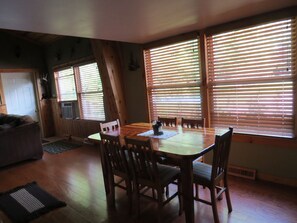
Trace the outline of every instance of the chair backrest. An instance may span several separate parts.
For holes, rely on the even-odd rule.
[[[229,128],[229,131],[224,134],[220,136],[216,136],[215,141],[215,143],[213,147],[213,153],[212,172],[212,179],[214,180],[218,177],[224,176],[222,175],[227,173],[228,162],[230,150],[232,137],[233,132],[233,128]]]
[[[113,136],[101,133],[100,132],[101,142],[103,154],[107,162],[108,168],[113,174],[121,176],[124,174],[128,174],[129,172],[128,164],[125,153],[125,148],[121,146],[119,136]]]
[[[177,119],[176,117],[172,118],[158,117],[158,122],[159,120],[162,124],[162,126],[168,126],[172,127],[177,126]]]
[[[119,119],[116,119],[116,120],[109,122],[104,123],[100,123],[100,130],[101,132],[106,131],[112,131],[120,127],[120,124]]]
[[[133,174],[136,181],[142,181],[140,180],[155,182],[157,179],[158,175],[158,171],[156,159],[155,155],[151,146],[151,142],[150,139],[145,139],[145,140],[134,138],[125,137],[125,140],[126,146],[128,150],[129,156],[129,160],[132,165]]]
[[[205,127],[205,118],[199,119],[190,119],[182,118],[181,121],[181,126],[184,128],[197,128],[201,127],[201,128]]]

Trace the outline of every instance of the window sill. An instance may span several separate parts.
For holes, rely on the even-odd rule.
[[[286,138],[275,137],[267,136],[250,135],[237,133],[234,133],[233,136],[232,141],[237,142],[248,143],[253,144],[268,145],[277,147],[294,148],[296,149],[297,147],[297,141],[296,137],[292,139]]]
[[[61,118],[64,120],[71,121],[86,122],[97,122],[95,123],[105,122],[101,120],[84,119],[78,118],[72,118],[74,119],[70,118]]]

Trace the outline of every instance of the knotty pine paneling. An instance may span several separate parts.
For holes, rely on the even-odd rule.
[[[78,120],[63,119],[61,113],[61,109],[59,104],[56,99],[50,99],[51,103],[53,117],[53,121],[55,133],[56,136],[72,136],[81,138],[85,138],[89,135],[94,133],[99,132],[99,121],[86,120],[76,119]]]
[[[7,113],[6,105],[5,103],[5,99],[3,87],[2,82],[1,73],[0,76],[0,113]]]
[[[43,136],[44,137],[50,137],[55,135],[55,129],[53,123],[53,116],[52,111],[51,100],[47,99],[43,99],[39,101],[40,105],[40,116],[42,120]]]
[[[0,105],[0,113],[5,113],[6,114],[7,113],[6,106],[7,105]]]

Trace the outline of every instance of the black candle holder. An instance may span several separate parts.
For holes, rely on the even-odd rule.
[[[160,129],[162,125],[160,121],[157,121],[156,124],[152,125],[153,129],[154,135],[162,135],[163,133],[164,132],[160,131]]]

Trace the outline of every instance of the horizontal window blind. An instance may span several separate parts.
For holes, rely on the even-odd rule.
[[[83,65],[78,67],[78,90],[79,97],[81,104],[82,119],[97,120],[105,120],[104,104],[103,97],[103,93],[101,79],[99,73],[98,66],[97,68],[97,63],[90,63],[92,64]]]
[[[156,48],[149,49],[144,51],[146,75],[147,91],[149,103],[150,117],[151,120],[156,120],[158,116],[167,117],[174,117],[201,118],[201,108],[200,85],[201,81],[200,74],[200,63],[199,44],[198,39],[194,39]]]
[[[57,90],[57,95],[58,101],[72,101],[77,100],[76,90],[76,86],[75,84],[73,68],[71,68],[73,67],[66,69],[56,72],[55,71],[55,75]]]
[[[296,37],[296,19],[286,19],[229,32],[213,35],[207,37],[207,48],[211,114],[211,125],[214,127],[224,127],[233,126],[236,132],[252,134],[286,137],[294,137],[294,92],[293,88],[294,84],[294,76],[296,73],[296,43],[293,42]]]

